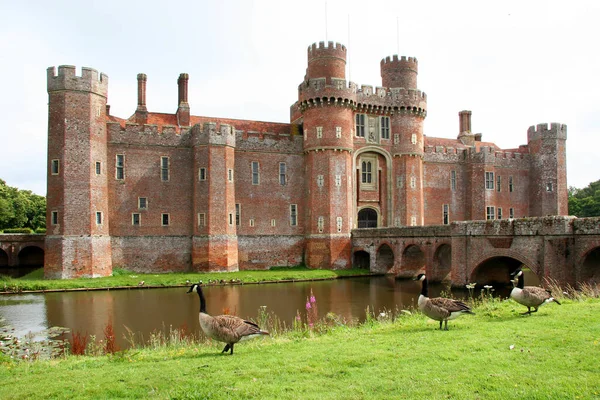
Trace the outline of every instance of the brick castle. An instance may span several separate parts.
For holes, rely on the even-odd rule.
[[[427,113],[427,95],[417,88],[418,62],[413,57],[387,57],[381,61],[382,88],[346,82],[346,46],[331,42],[310,45],[306,74],[298,88],[298,101],[291,106],[289,124],[193,116],[188,103],[188,74],[178,76],[178,107],[174,114],[148,112],[146,105],[146,75],[138,74],[138,103],[134,114],[126,120],[112,115],[107,104],[108,76],[85,67],[79,77],[71,65],[48,68],[47,87],[49,98],[47,222],[45,276],[57,278],[109,275],[116,266],[142,272],[193,271],[225,271],[305,264],[312,268],[350,268],[353,264],[351,233],[355,228],[437,225],[466,220],[502,219],[567,214],[566,151],[566,125],[557,124],[530,126],[526,144],[513,149],[501,149],[471,131],[471,111],[460,111],[457,139],[427,137],[422,130]]]

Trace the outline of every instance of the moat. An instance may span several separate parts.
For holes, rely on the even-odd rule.
[[[147,341],[152,332],[172,329],[183,329],[199,333],[198,315],[199,305],[197,294],[186,294],[187,287],[158,289],[120,290],[10,295],[0,296],[0,316],[5,319],[5,323],[14,327],[19,337],[31,332],[39,332],[51,326],[67,327],[75,333],[94,335],[99,339],[103,338],[103,330],[108,322],[112,322],[119,348],[127,348],[129,344],[124,337],[128,330],[135,333],[139,341]],[[280,283],[205,287],[208,312],[214,315],[226,312],[242,317],[256,320],[260,307],[266,307],[266,311],[274,314],[289,327],[298,313],[305,317],[305,304],[312,291],[316,299],[320,318],[331,312],[347,320],[364,321],[367,307],[377,313],[399,309],[409,309],[415,305],[420,289],[420,283],[409,280],[397,280],[392,276],[380,276],[368,278],[349,278],[314,282]],[[430,296],[438,296],[444,288],[440,285],[430,285]],[[453,291],[454,296],[465,296],[466,292]],[[509,293],[500,292],[501,297]]]

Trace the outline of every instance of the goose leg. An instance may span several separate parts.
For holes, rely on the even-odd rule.
[[[534,311],[531,312],[537,312],[538,311],[538,307],[534,307]]]
[[[233,353],[234,344],[232,344],[234,343],[230,344],[230,348],[231,348],[230,354],[232,355]]]
[[[442,330],[442,325],[443,321],[441,319],[440,321],[440,325],[439,329]]]
[[[228,343],[223,350],[222,353],[224,353],[228,351],[230,349],[230,345]],[[233,351],[232,346],[231,347],[231,351]]]
[[[520,314],[522,315],[531,314],[531,307],[528,306],[528,311],[523,313]]]
[[[447,332],[448,329],[448,325],[447,327],[448,320],[445,320],[445,329]]]

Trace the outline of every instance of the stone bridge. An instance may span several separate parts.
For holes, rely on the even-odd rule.
[[[0,268],[36,267],[40,267],[44,265],[45,240],[45,234],[0,234]]]
[[[392,273],[400,277],[411,277],[424,270],[432,281],[448,281],[455,286],[461,286],[473,282],[483,285],[509,283],[509,274],[520,265],[528,267],[542,280],[546,278],[554,279],[561,283],[575,285],[581,282],[600,282],[600,218],[581,218],[562,216],[501,220],[455,222],[449,225],[412,227],[357,229],[352,231],[353,263],[355,267],[369,268],[373,272]]]

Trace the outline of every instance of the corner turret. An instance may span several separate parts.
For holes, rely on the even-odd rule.
[[[324,42],[315,43],[308,47],[308,65],[305,80],[320,78],[326,78],[326,84],[332,84],[332,78],[345,79],[346,56],[347,52],[345,45],[328,41],[327,47]]]
[[[380,65],[381,69],[382,87],[395,88],[418,89],[417,88],[418,62],[416,58],[403,56],[399,59],[398,55],[394,55],[392,58],[388,57],[382,59]]]

